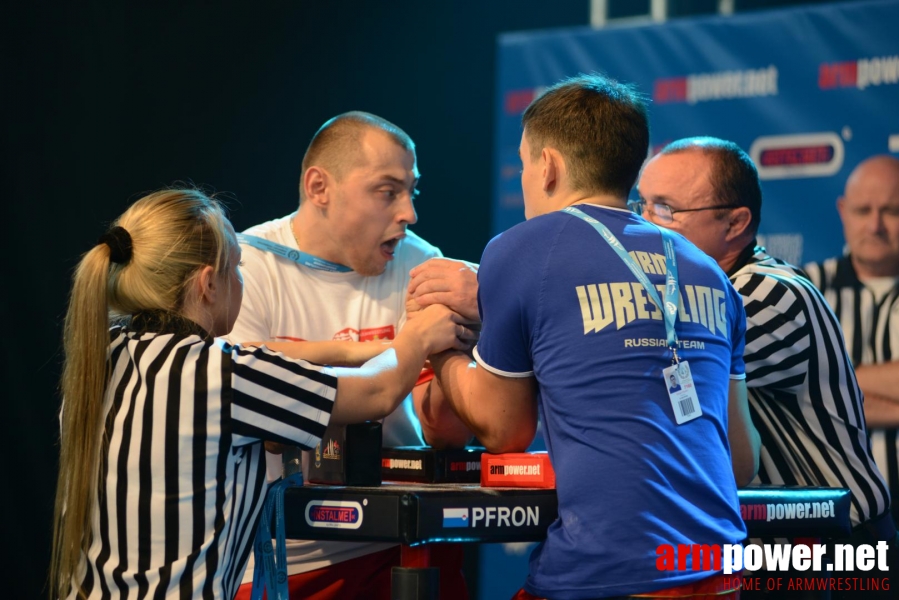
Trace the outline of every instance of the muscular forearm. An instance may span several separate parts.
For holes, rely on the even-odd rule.
[[[419,419],[424,437],[427,443],[436,448],[446,448],[463,447],[472,440],[472,433],[454,411],[450,401],[443,392],[438,380],[436,378],[427,383],[417,386],[413,392],[413,398],[417,415]]]
[[[338,390],[331,418],[332,424],[344,424],[379,419],[392,412],[412,390],[427,356],[427,349],[413,336],[406,336],[396,340],[390,349],[383,352],[359,368],[334,368],[338,380]]]
[[[894,361],[880,364],[859,366],[855,370],[859,385],[866,396],[878,396],[899,403],[899,362]]]
[[[472,417],[469,405],[472,372],[475,365],[467,355],[458,351],[449,351],[430,357],[430,361],[435,373],[435,378],[439,381],[439,385],[446,406],[450,407],[463,423],[480,438],[479,432],[472,422]]]
[[[866,394],[864,400],[864,412],[867,425],[870,428],[894,428],[899,427],[899,403],[887,398],[872,394]]]
[[[430,358],[441,387],[453,409],[460,419],[489,451],[497,453],[522,451],[526,449],[533,439],[536,428],[536,394],[535,385],[530,379],[494,381],[493,376],[480,370],[475,362],[462,352],[453,351],[439,354]]]

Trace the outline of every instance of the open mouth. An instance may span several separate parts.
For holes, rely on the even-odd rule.
[[[385,256],[386,258],[391,259],[393,258],[396,248],[401,240],[405,237],[404,233],[392,237],[385,241],[381,243],[380,247],[381,251]]]

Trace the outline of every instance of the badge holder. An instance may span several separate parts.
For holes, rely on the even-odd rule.
[[[679,361],[675,349],[674,356],[674,364],[664,369],[663,374],[669,398],[671,402],[676,422],[679,425],[699,417],[702,413],[691,372],[687,361]]]

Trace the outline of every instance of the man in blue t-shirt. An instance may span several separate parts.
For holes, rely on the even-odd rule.
[[[711,570],[680,569],[661,560],[663,547],[738,544],[747,534],[740,517],[736,487],[750,481],[757,470],[759,439],[747,412],[743,358],[745,315],[739,298],[716,263],[676,233],[664,244],[661,230],[627,209],[627,198],[648,149],[648,127],[644,101],[628,86],[593,74],[563,81],[534,101],[524,114],[520,151],[526,220],[493,239],[485,250],[479,272],[479,303],[483,326],[473,365],[464,353],[447,353],[431,358],[456,412],[491,452],[524,451],[534,437],[539,410],[557,483],[559,516],[531,557],[529,577],[517,598],[581,599],[666,591],[686,597],[700,593],[728,594],[740,585]],[[668,388],[677,363],[681,390],[669,395]]]

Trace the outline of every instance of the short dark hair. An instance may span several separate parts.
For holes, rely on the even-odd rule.
[[[406,151],[415,153],[415,145],[411,138],[400,128],[387,120],[367,112],[359,111],[351,111],[334,117],[325,122],[314,135],[307,149],[302,162],[299,190],[301,202],[303,198],[303,176],[311,166],[322,166],[341,179],[345,172],[353,167],[358,157],[358,150],[360,141],[365,132],[372,129],[381,130]]]
[[[665,146],[659,153],[663,155],[692,151],[698,151],[712,158],[710,181],[716,196],[721,203],[736,207],[748,207],[751,213],[750,230],[753,234],[757,233],[761,219],[762,194],[757,169],[749,156],[736,144],[730,141],[708,136],[699,136],[677,140]]]
[[[535,161],[545,147],[554,148],[562,154],[571,178],[571,185],[577,190],[592,193],[609,193],[625,197],[633,186],[648,152],[649,132],[646,100],[632,85],[621,83],[596,73],[566,79],[552,86],[530,104],[522,118],[522,123],[532,154],[531,159]]]

